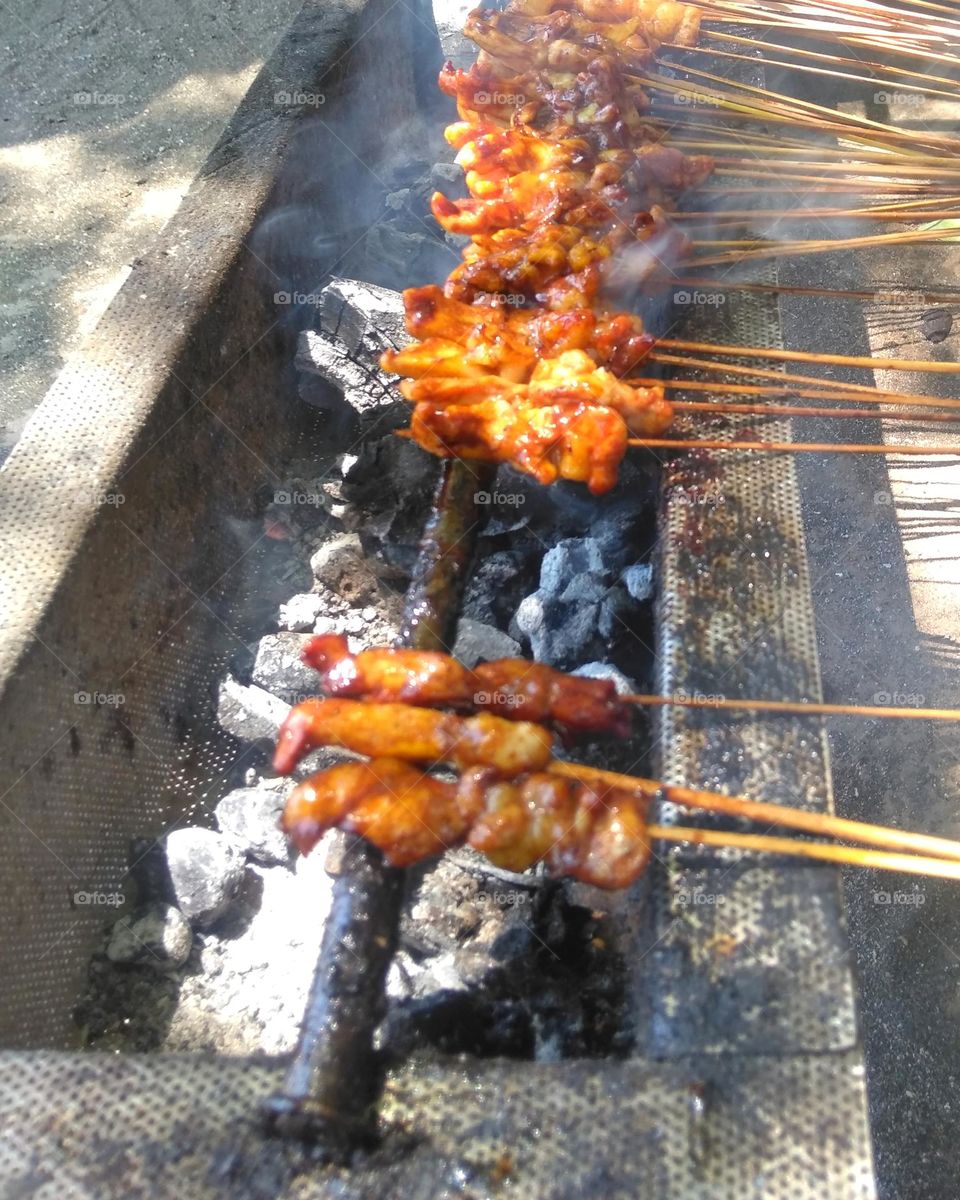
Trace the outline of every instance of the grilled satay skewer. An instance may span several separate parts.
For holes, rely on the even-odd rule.
[[[330,634],[310,638],[302,652],[303,662],[320,672],[324,691],[332,696],[492,713],[507,720],[533,722],[552,727],[563,735],[578,733],[609,733],[626,738],[631,728],[631,706],[619,699],[612,681],[573,676],[524,658],[506,659],[480,664],[471,670],[444,653],[384,647],[351,654],[346,636]]]
[[[625,888],[641,874],[650,857],[649,841],[645,835],[647,800],[640,796],[540,772],[524,773],[503,780],[494,769],[477,767],[464,771],[457,782],[443,782],[396,758],[376,758],[370,762],[340,765],[316,774],[293,789],[283,813],[282,826],[301,853],[307,853],[325,832],[334,826],[359,834],[378,846],[393,866],[406,866],[464,842],[483,853],[497,866],[517,872],[543,861],[552,874],[570,876],[603,888]]]
[[[465,771],[455,783],[435,779],[408,763],[394,758],[377,758],[369,762],[344,764],[323,771],[295,786],[287,801],[280,825],[304,855],[333,827],[358,834],[376,845],[394,866],[406,866],[464,843],[483,853],[496,866],[517,872],[543,862],[552,876],[568,876],[606,890],[628,887],[644,872],[652,856],[651,843],[657,840],[730,847],[960,880],[960,861],[832,844],[799,842],[783,838],[648,823],[649,794],[632,787],[606,786],[586,769],[582,779],[570,763],[564,775],[530,771],[505,780],[494,769],[478,767]],[[949,859],[960,860],[960,844],[931,838],[949,849]],[[874,827],[892,843],[898,831]]]
[[[493,780],[516,780],[520,776],[547,774],[585,785],[604,794],[625,792],[644,804],[659,795],[685,807],[703,809],[884,847],[917,851],[960,860],[960,842],[846,820],[827,814],[813,814],[780,806],[608,772],[552,759],[552,736],[545,727],[529,722],[511,722],[486,714],[468,717],[403,704],[313,699],[293,708],[280,730],[274,765],[279,774],[288,774],[307,753],[321,746],[339,746],[359,754],[415,764],[420,770],[446,762],[465,772],[481,770],[485,786]],[[334,819],[327,827],[337,823],[345,808],[333,808]],[[427,811],[418,799],[418,812]]]

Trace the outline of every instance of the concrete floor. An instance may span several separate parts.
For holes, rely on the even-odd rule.
[[[298,11],[302,0],[185,0],[175,5],[149,0],[10,0],[1,4],[3,32],[0,61],[5,93],[0,108],[0,462],[72,350],[95,324],[129,271],[132,262],[168,220],[259,69]]]

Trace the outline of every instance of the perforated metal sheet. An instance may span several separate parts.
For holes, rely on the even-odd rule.
[[[832,871],[791,866],[742,871],[739,852],[672,850],[657,899],[653,946],[641,980],[658,1018],[651,1027],[651,1049],[662,1054],[741,1047],[756,1052],[844,1049],[856,1040],[854,993],[836,878]],[[701,452],[668,469],[661,528],[659,658],[662,693],[820,700],[820,684],[798,488],[791,455]],[[823,723],[809,718],[773,718],[676,708],[663,710],[658,731],[664,779],[822,812],[832,807]],[[722,308],[708,309],[698,324],[698,338],[757,346],[781,346],[776,300],[730,291]],[[766,421],[748,436],[771,440],[791,440],[788,421]],[[692,987],[703,1011],[694,1020],[676,992],[682,963],[685,994]],[[690,816],[668,805],[663,820],[679,822]],[[728,426],[731,438],[749,426],[744,417]],[[717,864],[690,871],[680,861]]]
[[[5,1115],[0,1143],[0,1178],[7,1182],[3,1195],[43,1200],[101,1200],[105,1195],[156,1200],[245,1200],[256,1197],[356,1200],[508,1197],[512,1200],[637,1200],[712,1200],[716,1197],[869,1200],[873,1196],[869,1158],[849,1151],[867,1145],[861,1108],[862,1072],[855,1056],[718,1059],[661,1064],[573,1062],[548,1066],[510,1063],[412,1063],[389,1079],[383,1110],[387,1140],[372,1159],[359,1158],[350,1171],[318,1166],[290,1147],[264,1140],[251,1119],[257,1100],[280,1083],[278,1067],[244,1060],[213,1061],[175,1056],[157,1059],[0,1054],[0,1101]]]

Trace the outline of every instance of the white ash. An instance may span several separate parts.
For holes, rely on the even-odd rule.
[[[302,662],[301,653],[309,638],[308,634],[285,632],[267,635],[259,641],[251,677],[254,684],[292,706],[317,693],[318,677],[314,670]]]
[[[269,786],[255,786],[232,790],[216,805],[215,818],[221,832],[231,840],[241,852],[259,864],[268,866],[287,864],[291,856],[291,850],[286,837],[278,826],[284,803],[284,792]]]
[[[218,700],[218,721],[226,731],[242,741],[272,743],[289,709],[289,705],[261,688],[243,684],[229,675],[220,686]]]
[[[112,926],[106,948],[106,956],[113,963],[141,964],[161,970],[176,969],[186,963],[192,949],[193,933],[189,922],[178,909],[168,904],[156,904],[137,914],[124,915]]]
[[[278,614],[278,624],[281,629],[294,632],[308,631],[313,629],[324,608],[324,598],[317,593],[299,593],[280,606]]]
[[[231,840],[212,830],[194,827],[173,830],[165,839],[166,859],[172,885],[178,906],[183,915],[199,928],[208,928],[225,914],[238,890],[243,873],[243,856]]]
[[[177,1006],[162,1046],[167,1051],[211,1051],[228,1054],[287,1054],[294,1048],[322,938],[333,882],[323,869],[324,847],[321,843],[309,857],[298,859],[293,868],[249,866],[247,870],[255,885],[247,906],[231,915],[236,927],[199,935],[195,972],[184,974]]]
[[[654,577],[652,564],[644,563],[636,563],[624,569],[621,575],[621,579],[631,597],[637,601],[645,601],[651,599],[654,593]]]

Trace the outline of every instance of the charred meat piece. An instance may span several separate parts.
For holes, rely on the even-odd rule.
[[[503,399],[487,399],[474,404],[447,404],[419,403],[414,407],[410,433],[421,446],[440,457],[471,459],[508,463],[546,485],[560,478],[585,483],[591,492],[598,495],[610,490],[616,483],[619,467],[628,446],[628,429],[621,416],[612,410],[587,403],[521,407]]]
[[[287,801],[281,825],[302,854],[309,852],[326,830],[335,827],[361,835],[378,847],[393,866],[403,867],[464,842],[486,855],[495,865],[518,872],[543,861],[553,876],[569,876],[598,887],[610,889],[627,887],[641,875],[650,859],[646,799],[629,792],[590,786],[580,781],[536,771],[505,780],[483,767],[467,770],[456,783],[435,780],[402,761],[380,757],[368,763],[344,764],[319,773],[296,786]]]
[[[310,751],[325,746],[336,746],[370,757],[388,757],[431,765],[446,761],[460,768],[483,765],[504,776],[542,768],[551,758],[553,738],[547,729],[529,722],[510,722],[488,714],[466,717],[398,703],[367,703],[335,699],[311,699],[292,707],[279,731],[273,766],[281,774],[289,774]]]
[[[398,648],[378,648],[351,654],[346,637],[335,633],[312,637],[302,652],[303,661],[320,672],[323,690],[334,697],[362,698],[377,702],[394,701],[419,706],[488,711],[506,719],[531,721],[554,728],[564,735],[576,732],[607,733],[626,738],[631,728],[631,704],[620,700],[611,681],[577,677],[522,658],[497,660],[479,665],[471,671],[446,654]]]

